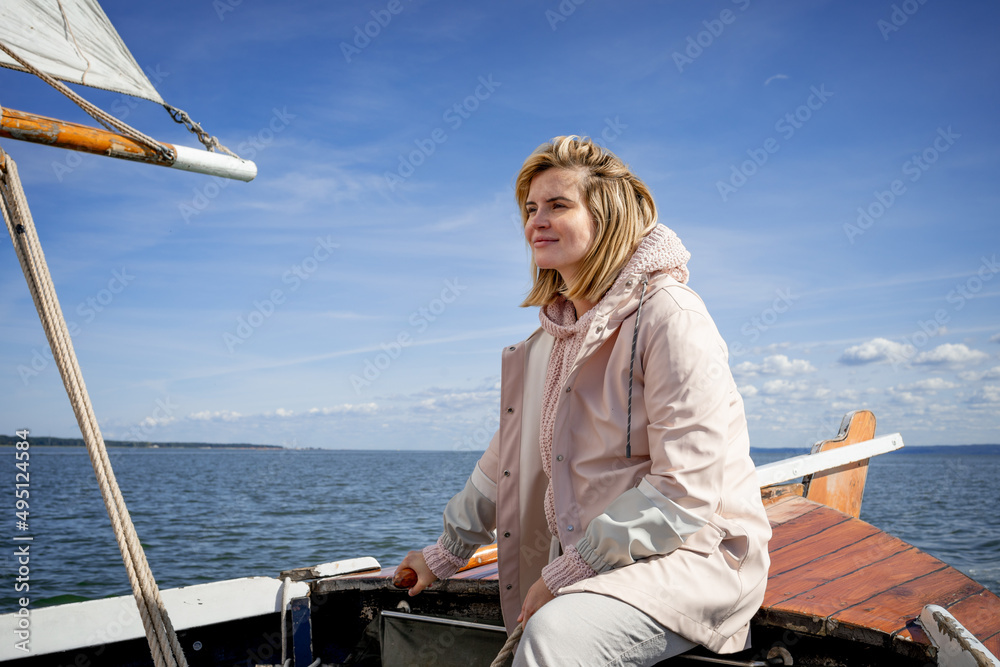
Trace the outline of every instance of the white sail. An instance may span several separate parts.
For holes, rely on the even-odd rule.
[[[36,68],[64,81],[123,93],[160,103],[164,102],[130,53],[96,0],[0,0],[0,42]],[[23,70],[21,66],[0,50],[0,66]]]

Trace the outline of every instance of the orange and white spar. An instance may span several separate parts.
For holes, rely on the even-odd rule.
[[[0,137],[48,145],[55,147],[162,166],[248,182],[254,179],[257,173],[256,165],[251,161],[220,153],[163,143],[170,155],[162,153],[123,135],[103,129],[55,119],[2,107],[0,111]]]

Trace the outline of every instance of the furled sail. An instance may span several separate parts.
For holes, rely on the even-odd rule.
[[[0,0],[0,41],[34,67],[54,77],[65,81],[127,94],[163,104],[162,99],[132,56],[96,0]],[[23,70],[19,64],[0,51],[0,66]]]

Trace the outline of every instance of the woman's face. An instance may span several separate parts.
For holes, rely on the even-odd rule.
[[[524,230],[526,239],[532,250],[534,261],[539,268],[556,270],[568,284],[572,281],[594,241],[595,225],[587,207],[581,186],[582,172],[562,169],[550,168],[535,176],[531,182],[526,203],[527,219]]]

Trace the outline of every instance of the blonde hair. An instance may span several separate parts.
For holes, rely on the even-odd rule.
[[[583,299],[596,304],[610,287],[641,241],[655,226],[657,217],[655,205],[648,187],[630,171],[627,165],[610,151],[594,143],[589,137],[558,136],[537,148],[525,161],[516,178],[515,194],[521,213],[523,226],[527,224],[528,215],[526,204],[532,180],[542,172],[554,168],[581,172],[580,184],[586,206],[594,222],[594,241],[571,284],[567,284],[555,269],[539,269],[532,258],[530,266],[534,284],[521,306],[545,306],[555,301],[560,294],[570,300]]]

